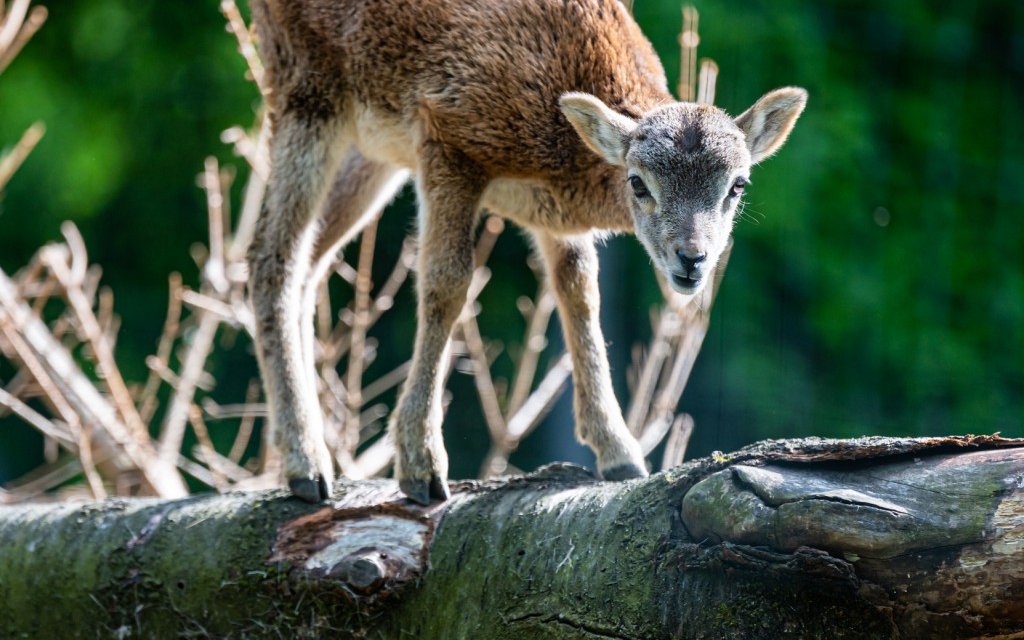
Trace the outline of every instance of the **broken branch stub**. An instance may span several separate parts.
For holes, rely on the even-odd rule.
[[[420,508],[405,504],[398,494],[392,494],[388,502],[347,508],[327,507],[287,523],[279,528],[269,563],[285,563],[292,568],[293,575],[315,580],[327,578],[340,580],[354,595],[373,596],[374,603],[385,599],[411,580],[421,577],[427,570],[427,551],[434,532],[435,522]]]

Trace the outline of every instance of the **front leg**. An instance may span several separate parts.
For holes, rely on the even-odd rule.
[[[420,206],[419,219],[418,321],[412,365],[407,383],[391,420],[390,429],[396,449],[395,474],[403,493],[416,502],[428,505],[431,498],[446,500],[449,495],[446,479],[448,464],[441,428],[442,418],[441,400],[451,331],[464,305],[472,271],[473,239],[472,234],[476,213],[484,183],[482,172],[455,152],[438,143],[425,143],[421,150],[420,169],[416,182]]]
[[[614,480],[642,477],[647,475],[643,454],[639,444],[627,428],[613,390],[604,339],[599,322],[600,295],[598,285],[598,260],[592,237],[588,235],[557,238],[545,233],[537,233],[536,237],[557,301],[564,334],[573,361],[574,401],[577,438],[591,447],[597,456],[598,470],[605,479]]]

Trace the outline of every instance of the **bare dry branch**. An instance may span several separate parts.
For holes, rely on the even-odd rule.
[[[182,283],[180,274],[172,273],[168,280],[168,308],[156,353],[153,357],[156,364],[148,367],[150,371],[140,396],[140,417],[146,424],[150,423],[157,407],[157,393],[161,379],[157,371],[157,367],[168,367],[174,343],[177,337],[180,322],[182,303]]]
[[[74,454],[78,444],[67,430],[60,427],[5,390],[0,389],[0,405],[2,405],[48,437],[54,439]]]
[[[46,8],[39,6],[33,8],[26,18],[22,10],[29,5],[28,0],[16,0],[14,6],[0,25],[0,74],[4,71],[14,58],[44,23],[48,15]]]
[[[241,418],[235,439],[228,454],[228,459],[236,464],[240,462],[243,455],[248,447],[252,434],[256,415],[252,413],[248,413],[241,416]],[[258,380],[250,380],[246,393],[245,404],[246,407],[253,407],[256,403],[259,397],[260,391],[260,384]]]
[[[116,349],[117,341],[117,335],[120,325],[119,317],[114,312],[114,303],[113,292],[107,287],[103,287],[99,289],[97,304],[97,319],[101,332],[106,336],[107,342],[111,347],[112,350]]]
[[[238,418],[242,419],[251,418],[263,418],[267,417],[267,409],[266,404],[257,402],[249,402],[234,404],[227,404],[221,405],[209,398],[204,398],[202,402],[202,409],[210,420],[225,420]]]
[[[145,363],[151,374],[155,375],[159,381],[167,385],[172,389],[177,390],[180,386],[180,378],[174,370],[160,361],[154,356],[150,356],[146,358]],[[210,391],[215,387],[216,381],[212,376],[205,372],[196,380],[196,388],[205,391]]]
[[[393,307],[394,297],[407,279],[415,262],[416,251],[414,238],[409,237],[404,241],[401,253],[392,270],[370,307],[370,313],[367,322],[367,330],[373,327],[382,315]],[[343,313],[342,322],[338,322],[331,331],[329,337],[322,343],[323,352],[322,365],[327,366],[335,366],[351,349],[351,329],[353,318],[352,313]],[[351,285],[356,282],[357,271],[342,261],[334,272]]]
[[[633,393],[626,417],[627,426],[634,435],[639,435],[650,412],[650,402],[656,391],[658,380],[662,373],[666,361],[675,349],[674,340],[680,329],[680,315],[664,309],[660,315],[638,378],[637,385]]]
[[[349,455],[354,455],[358,440],[358,420],[359,410],[362,405],[362,382],[366,352],[366,335],[370,318],[369,312],[372,283],[372,269],[377,227],[376,220],[367,225],[361,236],[355,293],[353,320],[350,335],[351,348],[348,361],[345,402],[348,413],[343,432],[343,441]]]
[[[149,484],[158,495],[165,497],[180,497],[186,495],[185,486],[176,470],[165,465],[159,460],[148,438],[143,441],[138,440],[120,420],[116,410],[97,390],[92,382],[81,371],[65,348],[53,337],[48,328],[17,296],[17,288],[7,275],[0,269],[0,331],[17,355],[19,363],[27,369],[66,423],[70,426],[80,422],[99,428],[116,444],[144,475]]]
[[[0,190],[2,190],[45,133],[45,127],[42,122],[37,122],[27,129],[13,149],[0,159]]]
[[[378,396],[395,387],[402,383],[406,378],[411,367],[411,359],[406,361],[391,371],[372,382],[365,387],[362,395],[364,403],[370,402]]]
[[[713,104],[715,99],[716,86],[718,71],[718,65],[712,60],[704,58],[701,62],[699,77],[699,83],[696,101],[705,104]]]
[[[36,499],[43,493],[71,480],[83,472],[80,460],[68,457],[51,464],[45,465],[32,470],[29,474],[10,483],[0,492],[0,504],[11,504]]]
[[[531,311],[523,343],[523,348],[516,371],[507,411],[509,416],[519,411],[528,397],[535,377],[540,355],[547,346],[546,333],[556,305],[555,299],[548,286],[546,280],[542,280],[534,303],[530,305]]]
[[[514,441],[520,441],[524,438],[537,426],[559,397],[570,377],[572,370],[572,361],[567,352],[560,356],[538,385],[536,389],[522,406],[508,421],[508,436]]]
[[[228,253],[230,264],[228,276],[233,282],[244,284],[247,280],[247,272],[245,257],[252,240],[257,220],[262,204],[269,176],[269,149],[270,127],[269,118],[261,117],[258,127],[259,131],[256,141],[252,142],[248,135],[244,139],[251,144],[251,151],[243,154],[252,169],[243,196],[241,210]],[[236,144],[236,152],[241,148]]]
[[[215,291],[222,294],[227,291],[229,284],[227,280],[224,247],[226,221],[225,192],[222,188],[222,177],[216,157],[208,156],[204,165],[204,172],[200,177],[200,185],[205,191],[207,198],[209,253],[207,260],[203,267],[204,280],[210,284]]]
[[[29,0],[14,0],[10,8],[4,12],[0,12],[0,17],[4,18],[0,22],[0,51],[6,50],[14,40],[17,34],[22,27],[30,4]]]
[[[694,428],[693,418],[688,414],[683,413],[677,416],[670,429],[668,438],[666,442],[661,464],[661,469],[668,469],[682,464],[684,460],[688,443]]]
[[[255,48],[249,29],[246,25],[234,0],[222,0],[220,9],[227,20],[227,30],[234,35],[238,43],[240,53],[246,61],[251,78],[260,90],[261,94],[266,95],[266,88],[263,80],[264,74],[264,68]]]
[[[210,487],[215,487],[217,482],[210,470],[206,467],[189,459],[183,455],[179,455],[176,460],[176,467]]]
[[[461,323],[460,328],[465,338],[470,358],[473,364],[473,378],[482,405],[484,417],[492,439],[496,441],[504,438],[507,431],[507,427],[498,402],[498,398],[490,372],[490,366],[485,351],[484,345],[475,316],[466,313],[467,317]]]
[[[187,289],[184,289],[181,294],[182,302],[194,309],[197,315],[204,312],[217,316],[220,321],[231,326],[239,326],[238,310],[234,306],[212,295]]]
[[[371,323],[376,321],[382,313],[392,308],[394,301],[394,297],[406,280],[415,262],[416,254],[416,244],[414,238],[405,238],[399,258],[387,279],[380,289],[374,301],[371,319]]]
[[[217,455],[205,423],[202,418],[201,411],[197,406],[193,405],[189,407],[188,418],[198,441],[198,452],[210,470],[214,488],[219,492],[224,492],[228,487],[228,483],[215,459]]]
[[[91,303],[79,286],[84,278],[84,267],[80,265],[86,258],[78,254],[85,249],[74,248],[69,251],[70,261],[58,251],[47,251],[43,258],[44,262],[64,288],[64,294],[75,315],[84,340],[88,343],[96,357],[101,376],[110,391],[115,409],[131,435],[139,444],[149,443],[148,431],[140,417],[114,358],[112,350],[93,312]],[[75,226],[68,222],[61,225],[66,237],[80,237]],[[78,243],[68,243],[70,247]]]
[[[567,384],[572,371],[572,361],[568,353],[564,351],[538,385],[536,389],[508,421],[505,437],[497,441],[493,441],[490,449],[481,467],[480,475],[485,478],[509,472],[508,457],[525,437],[537,427],[557,401]]]
[[[492,215],[487,217],[484,223],[482,232],[477,242],[474,253],[474,261],[477,266],[482,266],[486,264],[494,247],[498,238],[505,228],[505,222],[501,218]]]
[[[78,457],[91,492],[94,499],[104,499],[107,495],[102,480],[95,466],[92,449],[92,444],[91,429],[85,428],[72,428],[78,440]]]
[[[394,446],[386,434],[366,448],[356,459],[350,477],[357,479],[378,476],[388,469],[393,459],[394,453]]]
[[[178,456],[198,382],[204,371],[205,364],[212,349],[215,336],[220,323],[219,319],[212,314],[197,312],[198,324],[191,338],[187,354],[183,359],[180,377],[161,426],[158,447],[160,457],[166,461],[173,461]]]
[[[681,101],[693,101],[695,97],[695,87],[697,76],[697,56],[696,51],[699,44],[698,26],[699,14],[693,6],[686,5],[682,6],[683,26],[679,38],[681,49],[680,79],[677,92]]]

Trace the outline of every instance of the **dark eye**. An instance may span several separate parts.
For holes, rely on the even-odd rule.
[[[741,177],[736,179],[736,180],[730,188],[729,197],[736,197],[741,196],[744,192],[746,185],[750,182],[746,179]]]
[[[629,183],[633,190],[634,194],[638,198],[646,198],[651,196],[650,191],[649,191],[640,177],[634,175],[629,177]]]

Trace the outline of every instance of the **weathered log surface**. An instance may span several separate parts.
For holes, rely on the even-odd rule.
[[[0,508],[0,637],[218,637],[517,638],[959,638],[1024,637],[1024,441],[972,436],[943,438],[772,441],[690,463],[641,481],[605,484],[577,467],[554,465],[529,476],[488,482],[455,482],[452,501],[425,509],[404,501],[391,481],[341,482],[331,507],[304,505],[280,491],[202,496],[173,501],[129,500]]]

